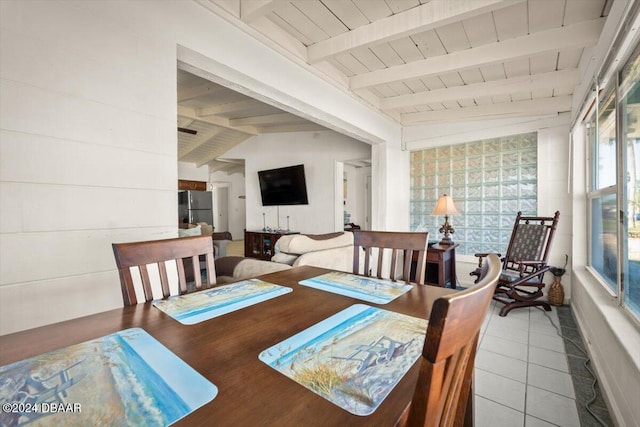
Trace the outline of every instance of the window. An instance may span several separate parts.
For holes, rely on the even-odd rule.
[[[623,68],[620,74],[620,86],[618,90],[620,98],[619,106],[621,120],[622,162],[623,178],[621,188],[623,202],[622,207],[627,213],[622,229],[623,252],[622,263],[623,276],[622,281],[622,286],[624,294],[623,303],[640,318],[640,109],[640,46],[638,46],[633,56]]]
[[[613,293],[619,297],[622,305],[640,320],[640,45],[618,72],[618,78],[603,88],[597,88],[600,94],[596,110],[588,122],[591,157],[591,178],[588,196],[590,208],[590,241],[589,262],[592,269]]]
[[[618,244],[616,228],[617,220],[616,176],[617,168],[617,161],[615,93],[612,89],[598,102],[594,119],[592,119],[590,128],[591,142],[593,153],[591,192],[590,196],[591,206],[591,240],[590,264],[601,276],[613,292],[617,292],[617,248]]]
[[[443,218],[430,216],[439,196],[445,194],[451,195],[461,215],[453,217],[450,221],[455,229],[452,239],[461,246],[457,249],[457,253],[470,254],[482,252],[500,252],[507,248],[516,213],[521,210],[525,215],[535,215],[537,211],[537,132],[477,141],[456,145],[433,148],[411,152],[411,175],[410,222],[412,231],[430,231],[432,240],[439,239],[438,230],[443,222]]]

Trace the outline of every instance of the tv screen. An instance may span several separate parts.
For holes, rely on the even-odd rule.
[[[258,171],[259,180],[262,202],[263,206],[294,205],[308,204],[304,166],[303,164],[293,166],[268,170]]]

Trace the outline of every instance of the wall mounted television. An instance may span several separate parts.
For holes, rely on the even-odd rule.
[[[274,169],[258,171],[259,182],[262,201],[263,206],[302,205],[308,204],[304,165],[298,165]]]

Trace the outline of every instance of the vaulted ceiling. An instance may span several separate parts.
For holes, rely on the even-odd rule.
[[[570,110],[572,90],[580,83],[578,66],[581,59],[598,40],[612,0],[194,0],[207,10],[225,17],[231,22],[258,35],[266,44],[316,69],[317,74],[348,91],[403,125],[410,125],[495,118],[554,115]],[[233,145],[256,133],[313,128],[319,126],[227,89],[184,73],[179,78],[179,121],[202,128],[190,143],[181,144],[179,157],[185,161],[210,165],[225,144]],[[214,141],[221,141],[217,149]]]

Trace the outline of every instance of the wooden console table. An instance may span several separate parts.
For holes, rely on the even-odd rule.
[[[455,248],[460,244],[444,245],[438,243],[428,246],[426,262],[425,284],[434,285],[442,287],[447,287],[456,288]],[[417,262],[417,253],[413,253],[412,272],[411,278],[413,279],[415,274],[415,266]]]
[[[245,231],[244,241],[245,249],[245,257],[255,258],[265,260],[270,260],[275,253],[275,243],[282,235],[299,234],[299,232],[273,231]]]

